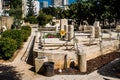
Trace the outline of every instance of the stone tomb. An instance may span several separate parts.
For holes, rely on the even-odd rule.
[[[69,68],[71,64],[71,61],[73,64],[73,62],[75,63],[74,66],[78,65],[79,66],[79,70],[82,72],[87,72],[87,61],[88,61],[97,57],[104,55],[109,54],[109,52],[112,52],[118,49],[118,41],[116,40],[111,41],[111,43],[108,41],[104,41],[102,42],[102,46],[105,47],[101,50],[103,51],[100,51],[100,47],[97,45],[95,45],[87,46],[83,44],[87,41],[81,41],[81,37],[83,40],[83,37],[79,36],[75,38],[78,39],[77,45],[74,45],[75,42],[73,38],[73,42],[71,41],[65,40],[61,40],[57,38],[45,38],[41,37],[41,39],[40,38],[40,33],[42,33],[38,31],[36,37],[34,46],[33,50],[34,54],[33,59],[35,63],[35,68],[36,72],[38,72],[43,63],[47,61],[51,61],[55,63],[54,65],[54,69],[58,69]],[[69,33],[72,35],[72,36],[69,37],[72,38],[73,36],[75,34],[71,34],[71,33],[74,33],[74,29],[70,29],[71,32]],[[45,44],[39,42],[41,41],[39,40],[41,40],[44,42],[45,39]],[[89,37],[85,38],[85,40],[89,41]],[[44,47],[40,48],[39,49],[40,44]],[[67,26],[65,27],[71,28],[69,27],[68,26],[72,26],[74,25],[69,25]],[[65,29],[64,29],[67,33],[67,28]],[[101,29],[97,28],[99,32],[101,31],[99,30]],[[81,53],[81,47],[83,51]],[[63,27],[61,26],[62,28],[60,29],[63,29]],[[95,30],[92,31],[95,32]],[[94,26],[93,28],[95,29]],[[101,34],[97,35],[98,36]],[[40,63],[42,64],[37,64]],[[44,31],[43,32],[44,34]]]

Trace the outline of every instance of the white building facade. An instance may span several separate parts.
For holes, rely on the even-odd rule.
[[[26,17],[28,13],[28,11],[27,0],[22,0],[22,7],[23,13],[23,17]],[[36,13],[33,15],[38,15],[39,13],[40,8],[40,4],[38,0],[33,0],[34,9],[34,13]]]
[[[67,6],[68,4],[68,0],[63,0],[63,6]]]
[[[68,8],[68,0],[52,0],[52,6],[55,7],[60,7],[61,8],[66,9],[67,6]]]
[[[2,0],[0,0],[0,17],[2,13]]]
[[[61,7],[63,3],[63,1],[61,0],[52,0],[52,3],[53,7]]]
[[[68,9],[68,0],[63,0],[63,7],[64,9]]]
[[[22,0],[22,16],[23,18],[26,17],[28,11],[27,10],[27,0]]]
[[[48,1],[42,1],[40,4],[40,8],[42,9],[43,8],[47,8],[48,6]]]
[[[35,15],[39,15],[40,5],[39,1],[37,0],[35,0],[34,3],[34,9]]]

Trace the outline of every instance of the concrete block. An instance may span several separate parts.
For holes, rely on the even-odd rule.
[[[43,57],[39,57],[35,58],[35,72],[38,73],[36,72],[41,72],[41,69],[45,61],[46,63],[48,60],[48,58],[44,56]]]

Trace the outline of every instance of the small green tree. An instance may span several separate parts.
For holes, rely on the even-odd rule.
[[[27,17],[32,16],[36,15],[33,13],[35,13],[34,10],[34,0],[27,0],[28,12]]]
[[[52,20],[52,16],[50,15],[46,15],[45,13],[41,12],[37,18],[38,20],[39,25],[43,26]]]
[[[37,18],[38,20],[39,25],[42,25],[43,26],[47,23],[46,18],[46,14],[41,12]]]
[[[10,38],[0,38],[0,58],[7,59],[11,58],[14,52],[16,51],[17,47],[17,42],[14,40]]]
[[[37,16],[28,16],[30,17],[25,17],[24,20],[26,22],[31,22],[29,23],[34,24],[38,23],[38,21],[36,17]]]
[[[10,8],[9,12],[10,16],[14,16],[15,18],[20,19],[22,18],[22,0],[10,0]],[[19,3],[19,4],[18,5],[18,3]]]

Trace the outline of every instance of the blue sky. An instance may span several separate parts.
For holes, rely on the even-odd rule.
[[[51,0],[37,0],[41,2],[44,1],[48,1],[49,5],[51,5]],[[69,4],[70,4],[76,1],[77,0],[69,0]]]

